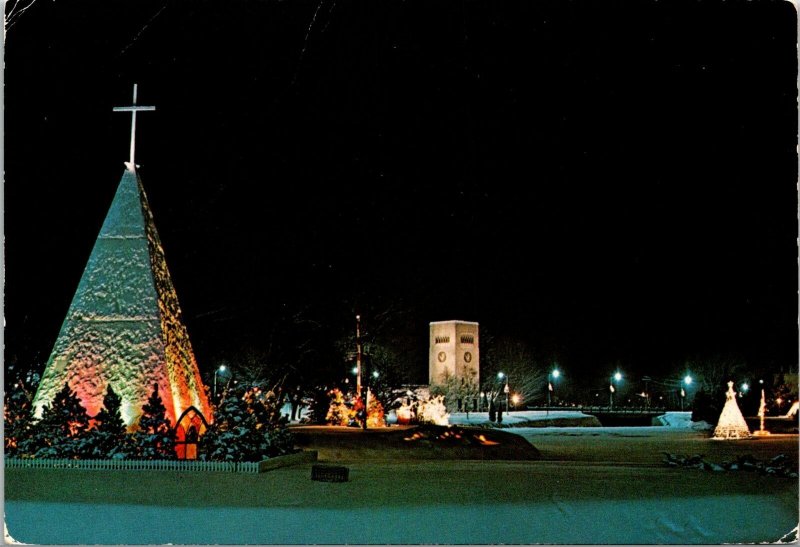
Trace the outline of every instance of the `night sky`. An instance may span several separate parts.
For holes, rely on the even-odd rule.
[[[130,116],[112,112],[112,107],[130,104],[133,82],[139,83],[139,102],[158,109],[138,116],[137,161],[201,370],[244,343],[263,344],[276,317],[298,310],[336,335],[351,330],[354,314],[398,309],[398,332],[413,341],[414,369],[426,381],[428,321],[454,319],[480,321],[482,333],[526,341],[543,361],[557,359],[571,375],[604,376],[616,361],[630,374],[666,374],[693,356],[736,355],[756,371],[796,370],[798,353],[796,22],[793,4],[781,1],[448,1],[242,0],[39,1],[14,19],[6,35],[5,106],[5,362],[42,365],[50,352],[122,173],[128,150]]]

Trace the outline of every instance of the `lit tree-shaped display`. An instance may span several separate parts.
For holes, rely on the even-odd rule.
[[[331,398],[329,409],[326,418],[327,423],[333,425],[348,426],[353,416],[354,412],[346,405],[342,392],[338,389],[333,389],[329,394]]]
[[[725,404],[723,408],[713,435],[714,439],[733,439],[746,438],[750,437],[750,432],[736,401],[736,395],[733,389],[733,382],[729,380]]]
[[[386,425],[384,417],[384,410],[382,405],[378,399],[370,392],[368,392],[367,419],[367,424],[369,428],[381,427],[385,427]]]

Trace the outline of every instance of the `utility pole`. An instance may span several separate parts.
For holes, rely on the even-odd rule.
[[[357,352],[356,356],[357,368],[357,393],[361,400],[363,405],[363,412],[362,427],[365,431],[367,428],[367,420],[368,410],[367,403],[368,391],[362,383],[362,348],[360,336],[360,315],[356,315],[356,338]]]
[[[356,355],[357,373],[357,387],[356,391],[359,396],[361,395],[361,385],[362,363],[362,354],[360,338],[360,315],[356,315],[356,339],[357,351]]]

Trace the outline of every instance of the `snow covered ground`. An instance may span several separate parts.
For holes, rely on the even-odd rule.
[[[503,426],[511,426],[525,422],[561,419],[592,420],[592,416],[583,413],[579,411],[565,410],[554,410],[549,412],[543,411],[513,411],[510,413],[503,413]],[[489,421],[488,412],[471,412],[469,413],[451,413],[449,420],[450,425],[495,425]]]
[[[540,503],[480,503],[472,505],[439,505],[410,507],[346,508],[205,508],[116,505],[92,506],[80,504],[13,502],[7,508],[9,530],[21,540],[47,544],[154,544],[173,543],[206,544],[331,544],[356,543],[444,544],[529,543],[564,544],[677,544],[776,541],[788,533],[787,540],[793,538],[790,523],[798,521],[790,502],[777,506],[772,494],[748,496],[719,495],[661,500],[573,500],[555,497]]]
[[[513,411],[509,413],[504,413],[502,425],[511,427],[530,422],[542,422],[558,420],[575,420],[576,424],[592,426],[593,416],[574,410],[553,410],[549,411]],[[656,418],[661,426],[682,429],[703,430],[712,429],[710,425],[705,422],[691,422],[691,412],[670,411]],[[495,425],[489,421],[487,412],[475,413],[450,413],[449,424],[466,425]],[[628,427],[624,429],[632,429]]]
[[[746,453],[764,459],[784,452],[797,459],[797,435],[774,435],[769,438],[738,441],[713,441],[706,432],[694,431],[684,414],[668,417],[668,427],[573,427],[569,428],[539,427],[507,429],[531,441],[543,453],[541,461],[348,461],[350,482],[338,484],[311,482],[309,464],[255,475],[129,472],[112,474],[55,472],[47,475],[7,470],[5,513],[8,533],[17,540],[30,543],[125,544],[233,544],[446,543],[652,544],[657,543],[702,544],[770,542],[795,539],[798,520],[798,480],[764,476],[749,472],[706,472],[695,469],[672,469],[661,465],[662,452],[705,455],[712,462]]]

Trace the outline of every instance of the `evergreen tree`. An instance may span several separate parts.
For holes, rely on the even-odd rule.
[[[214,412],[214,421],[200,441],[201,458],[206,460],[236,462],[249,461],[257,461],[293,451],[293,439],[286,427],[286,419],[280,416],[277,399],[269,393],[264,394],[256,388],[251,390],[233,389],[229,391]]]
[[[34,422],[33,418],[32,395],[35,391],[35,384],[28,390],[22,380],[17,380],[9,391],[4,393],[4,448],[6,457],[15,457],[19,452],[19,445],[30,436]]]
[[[260,390],[250,390],[252,397],[245,397],[248,412],[253,413],[258,433],[258,453],[255,460],[277,456],[294,452],[294,439],[287,427],[288,421],[287,417],[281,414],[281,404],[278,398],[271,391],[262,396]]]
[[[245,461],[256,461],[260,459],[259,449],[261,436],[257,430],[257,424],[255,415],[247,410],[247,405],[240,390],[233,389],[228,391],[214,412],[214,421],[200,441],[199,446],[203,459],[218,461],[238,462]]]
[[[166,408],[159,393],[158,384],[154,384],[153,391],[142,408],[142,413],[138,425],[138,430],[133,436],[135,456],[141,459],[175,459],[175,436],[170,422],[166,416]]]
[[[66,382],[64,386],[56,395],[50,405],[46,405],[43,409],[41,419],[32,427],[30,437],[20,443],[20,452],[25,455],[41,458],[74,458],[87,456],[87,446],[84,442],[89,425],[89,417],[77,396]]]
[[[91,458],[123,458],[131,454],[133,450],[131,439],[127,433],[125,425],[121,415],[121,399],[109,384],[103,400],[103,406],[94,419],[94,427],[89,433],[87,439],[91,447]]]
[[[312,424],[326,424],[327,420],[326,419],[330,404],[330,399],[327,388],[323,387],[318,387],[313,390],[307,412],[305,420]]]

